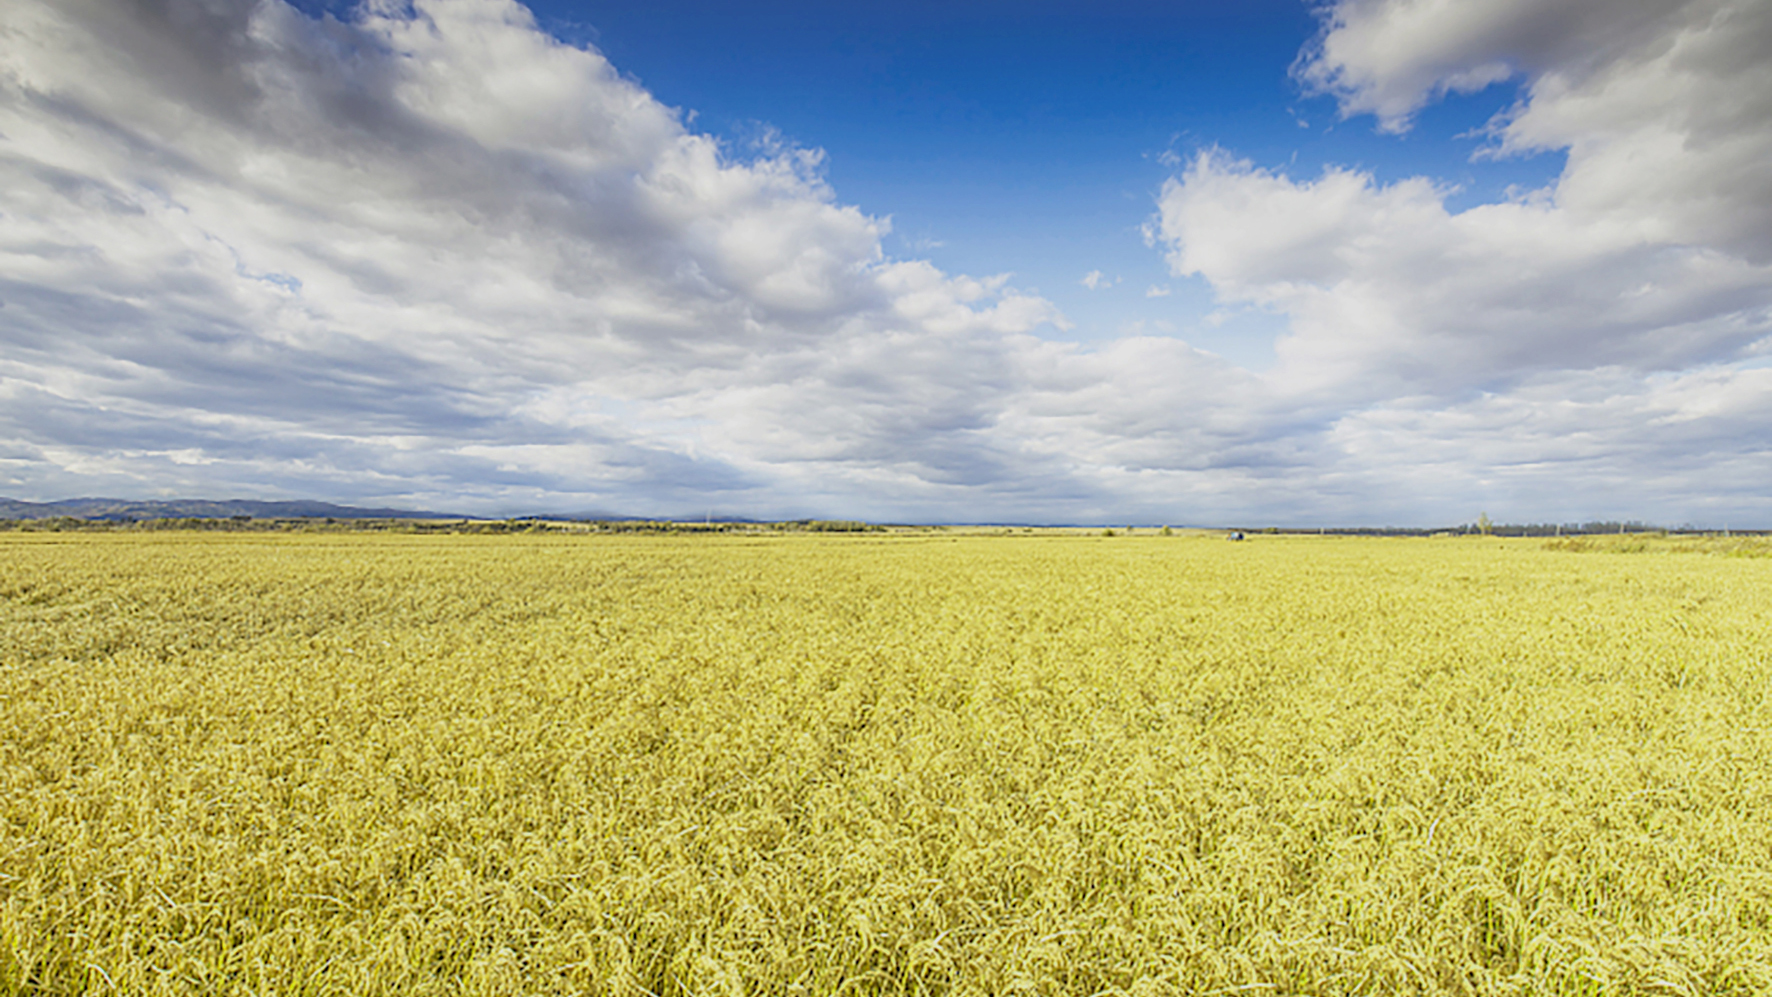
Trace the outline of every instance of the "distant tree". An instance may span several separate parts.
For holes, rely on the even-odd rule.
[[[1479,531],[1486,536],[1491,534],[1493,524],[1486,512],[1482,512],[1479,516],[1476,524]]]

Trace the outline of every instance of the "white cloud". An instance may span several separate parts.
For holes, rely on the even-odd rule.
[[[24,2],[5,7],[1,76],[0,281],[7,349],[0,363],[1,484],[16,494],[195,492],[374,498],[456,508],[706,508],[942,517],[1008,507],[1060,516],[1083,496],[1111,505],[1105,486],[1044,441],[1006,434],[1002,421],[1044,369],[1046,346],[1029,333],[1067,327],[1056,308],[995,278],[957,276],[882,254],[886,222],[839,203],[821,178],[822,153],[762,142],[758,158],[737,162],[591,51],[565,46],[537,30],[525,8],[500,0],[420,0],[409,8],[372,4],[352,23],[314,19],[270,1],[149,7]]]
[[[1150,285],[1145,292],[1145,298],[1157,298],[1166,297],[1172,294],[1172,289],[1165,285]]]
[[[1499,521],[1577,521],[1633,518],[1650,508],[1667,524],[1766,521],[1772,506],[1763,488],[1772,468],[1772,371],[1707,368],[1654,379],[1613,368],[1539,376],[1503,394],[1480,394],[1454,404],[1392,404],[1347,416],[1330,433],[1333,444],[1366,469],[1363,490],[1375,496],[1407,496],[1412,500],[1486,507]]]
[[[1387,130],[1406,130],[1412,114],[1446,93],[1471,93],[1523,73],[1534,80],[1587,77],[1665,42],[1672,32],[1702,23],[1725,6],[1715,0],[1489,0],[1483,3],[1456,3],[1445,0],[1340,0],[1323,9],[1323,32],[1298,62],[1294,72],[1308,87],[1338,96],[1344,116],[1373,113]]]
[[[1114,286],[1120,282],[1121,278],[1117,276],[1112,278],[1106,277],[1101,270],[1092,270],[1084,275],[1079,283],[1090,290],[1099,290]]]
[[[1524,77],[1524,99],[1491,123],[1492,155],[1568,149],[1570,163],[1555,192],[1557,205],[1582,222],[1613,221],[1647,242],[1710,245],[1758,263],[1772,262],[1772,156],[1772,59],[1772,7],[1752,0],[1509,0],[1479,4],[1450,4],[1432,0],[1347,0],[1332,9],[1313,57],[1300,62],[1299,76],[1339,99],[1344,114],[1375,113],[1387,128],[1403,129],[1414,112],[1441,92],[1474,90],[1516,76]]]
[[[1176,274],[1206,276],[1223,300],[1256,304],[1288,314],[1292,330],[1278,345],[1282,376],[1301,385],[1327,384],[1361,397],[1494,386],[1535,370],[1622,365],[1645,371],[1675,369],[1735,356],[1770,331],[1764,307],[1772,301],[1772,272],[1714,247],[1649,241],[1626,218],[1583,219],[1553,202],[1499,203],[1451,213],[1440,190],[1419,177],[1383,187],[1366,174],[1334,169],[1303,183],[1212,151],[1200,154],[1182,177],[1168,182],[1162,196],[1161,230]]]
[[[1763,402],[1772,385],[1746,363],[1767,350],[1772,315],[1772,174],[1751,165],[1772,160],[1772,6],[1752,3],[1570,3],[1548,0],[1462,5],[1419,0],[1348,0],[1327,11],[1325,34],[1300,64],[1300,77],[1340,98],[1344,114],[1373,113],[1392,131],[1437,95],[1523,76],[1522,101],[1491,124],[1491,156],[1566,149],[1566,169],[1551,187],[1502,202],[1451,211],[1445,190],[1424,177],[1383,184],[1364,172],[1336,168],[1299,180],[1211,148],[1163,188],[1156,231],[1175,274],[1204,276],[1222,300],[1280,312],[1288,321],[1269,386],[1307,411],[1340,412],[1325,443],[1346,454],[1346,465],[1396,469],[1399,486],[1373,492],[1421,496],[1507,479],[1526,501],[1605,493],[1638,471],[1644,508],[1685,508],[1710,489],[1763,510],[1745,473],[1720,476],[1697,487],[1688,475],[1709,454],[1730,453],[1733,468],[1763,468],[1772,437]],[[1752,404],[1691,416],[1695,428],[1674,433],[1658,421],[1674,387],[1693,384]],[[1582,398],[1605,384],[1604,403],[1553,405],[1557,393]],[[1559,456],[1570,439],[1581,441],[1580,460]]]

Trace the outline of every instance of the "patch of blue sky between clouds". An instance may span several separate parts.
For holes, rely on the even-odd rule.
[[[663,6],[541,0],[532,5],[540,25],[571,42],[596,44],[620,69],[742,157],[760,130],[825,152],[824,175],[841,200],[892,223],[882,247],[893,257],[930,260],[948,273],[1009,276],[1010,286],[1057,303],[1070,324],[1043,326],[1037,334],[1059,341],[1105,342],[1129,333],[1176,336],[1255,371],[1268,367],[1285,319],[1257,309],[1219,304],[1200,280],[1173,277],[1142,236],[1159,189],[1179,162],[1212,145],[1303,182],[1332,167],[1366,170],[1380,185],[1422,175],[1444,190],[1450,211],[1543,190],[1562,169],[1561,153],[1482,158],[1485,125],[1519,99],[1517,81],[1505,81],[1473,94],[1451,94],[1420,111],[1405,134],[1383,133],[1370,115],[1341,120],[1332,97],[1306,94],[1289,72],[1317,24],[1308,7],[1285,0],[1240,6],[1121,4],[1087,10],[1059,4],[782,4],[760,9],[691,2]],[[1078,286],[1079,267],[1121,277],[1120,286],[1095,292]]]
[[[785,4],[757,10],[693,3],[665,7],[545,0],[533,5],[541,25],[593,42],[662,101],[694,111],[694,124],[740,151],[761,122],[792,141],[826,151],[825,176],[843,201],[892,220],[886,250],[906,258],[927,258],[950,273],[1011,274],[1011,285],[1056,301],[1084,340],[1107,336],[1130,321],[1177,322],[1176,299],[1146,313],[1074,294],[1078,264],[1123,273],[1143,289],[1166,275],[1140,235],[1168,169],[1162,158],[1180,135],[1198,131],[1224,142],[1258,149],[1297,138],[1288,107],[1299,98],[1286,70],[1315,23],[1305,6],[1285,0],[1237,6],[1120,4],[1085,9],[1067,4]]]

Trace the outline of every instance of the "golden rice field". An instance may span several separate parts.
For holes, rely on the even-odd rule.
[[[1086,535],[507,536],[18,533],[0,536],[0,994],[1196,995],[1772,994],[1772,559],[1645,552],[1579,553],[1532,541]]]

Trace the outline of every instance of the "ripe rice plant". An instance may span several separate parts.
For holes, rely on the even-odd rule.
[[[754,536],[0,535],[0,994],[808,994],[1769,994],[1772,981],[1772,558],[1573,554],[1534,541],[1176,536],[968,535],[927,532]]]

